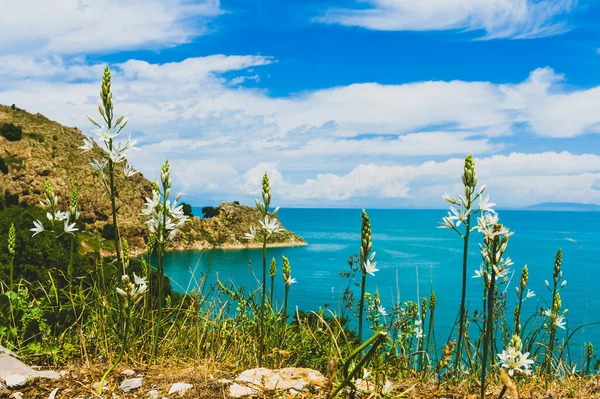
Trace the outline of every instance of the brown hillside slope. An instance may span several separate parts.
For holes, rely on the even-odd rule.
[[[111,213],[110,201],[99,180],[89,165],[93,158],[100,159],[101,149],[96,145],[92,151],[84,153],[77,148],[83,144],[83,135],[80,130],[63,126],[39,114],[34,115],[22,110],[0,105],[0,123],[10,123],[23,127],[23,138],[18,141],[9,141],[0,135],[0,157],[4,158],[8,168],[8,174],[0,173],[0,195],[6,191],[12,194],[18,194],[21,202],[37,206],[43,198],[43,184],[46,179],[53,185],[61,206],[65,207],[71,189],[76,188],[79,194],[82,219],[88,226],[87,231],[101,229],[109,220]],[[242,236],[258,218],[258,212],[253,208],[224,202],[219,207],[219,216],[205,221],[198,218],[191,218],[173,249],[198,249],[216,246],[231,248],[248,246]],[[147,231],[139,214],[144,204],[144,198],[151,196],[151,183],[143,176],[137,173],[125,183],[119,194],[119,221],[122,233],[129,241],[133,248],[143,249]],[[305,245],[304,239],[287,230],[276,235],[272,241],[280,245]],[[122,170],[118,170],[118,186],[123,179]]]

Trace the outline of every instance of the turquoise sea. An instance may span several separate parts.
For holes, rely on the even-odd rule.
[[[509,242],[507,254],[515,263],[512,268],[514,274],[507,287],[507,295],[511,318],[516,298],[515,290],[523,265],[529,266],[529,288],[535,291],[536,297],[525,302],[523,313],[527,317],[551,300],[550,292],[546,289],[544,280],[551,281],[556,249],[563,248],[563,274],[568,283],[561,293],[563,308],[568,308],[568,324],[570,328],[600,320],[600,212],[512,211],[499,211],[501,221],[516,233]],[[388,309],[396,299],[417,301],[433,288],[437,296],[436,337],[438,342],[444,342],[457,315],[460,300],[462,249],[462,241],[454,231],[436,228],[446,210],[374,210],[367,210],[371,220],[378,272],[367,280],[367,291],[379,290],[383,304]],[[313,310],[326,306],[333,311],[338,311],[345,283],[338,273],[346,269],[348,257],[359,252],[361,217],[361,209],[281,209],[279,215],[284,226],[305,238],[309,246],[268,249],[268,258],[275,257],[278,265],[277,292],[279,298],[283,292],[281,277],[281,255],[289,257],[293,277],[297,279],[290,292],[290,309]],[[262,257],[260,248],[243,250],[191,251],[169,252],[166,257],[166,271],[179,291],[189,290],[203,273],[209,273],[209,281],[218,279],[234,282],[237,286],[257,287],[261,274]],[[478,246],[482,235],[474,232],[470,245],[468,298],[470,311],[482,307],[480,279],[471,278],[481,262]],[[570,341],[575,344],[589,340],[600,346],[600,325],[583,328]]]

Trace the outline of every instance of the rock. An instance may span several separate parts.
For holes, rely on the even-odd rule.
[[[57,379],[61,376],[53,371],[37,371],[23,363],[16,355],[7,349],[0,346],[0,381],[5,381],[5,384],[9,387],[15,387],[24,385],[28,382],[40,378]]]
[[[142,387],[143,382],[143,378],[130,378],[132,379],[127,379],[123,380],[119,387],[121,391],[126,393],[134,391]]]
[[[184,393],[189,390],[193,388],[193,385],[191,384],[179,382],[172,385],[169,390],[168,393],[170,395],[175,393],[179,393],[180,396],[183,396]]]
[[[130,369],[125,369],[127,370],[123,370],[120,374],[122,375],[129,376],[134,376],[136,374],[135,371]]]
[[[253,395],[260,393],[260,390],[241,385],[237,383],[233,383],[230,387],[229,394],[230,397],[235,398],[240,398]]]
[[[159,394],[158,390],[152,390],[148,392],[148,395],[149,399],[158,399],[159,395]]]
[[[19,374],[11,374],[13,375],[8,375],[4,377],[4,379],[5,383],[8,388],[17,388],[26,385],[28,380],[26,376]]]
[[[59,373],[60,377],[63,378],[64,378],[70,375],[69,371],[65,370],[61,370]]]
[[[15,392],[10,395],[10,399],[23,399],[23,393],[19,392]]]
[[[264,368],[255,368],[243,372],[236,378],[234,383],[230,387],[230,397],[241,397],[269,391],[288,391],[293,389],[298,392],[314,389],[319,389],[323,387],[327,384],[327,379],[319,372],[315,370],[304,368],[287,368],[276,370],[272,370]]]

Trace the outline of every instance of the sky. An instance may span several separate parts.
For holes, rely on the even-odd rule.
[[[478,178],[499,208],[518,208],[542,202],[600,203],[600,2],[589,0],[176,0],[0,0],[0,24],[8,34],[0,36],[0,103],[17,106],[89,133],[92,127],[85,114],[96,117],[102,70],[107,63],[112,70],[115,113],[129,117],[128,130],[140,150],[129,154],[132,165],[151,180],[156,179],[164,158],[170,161],[175,191],[183,191],[184,201],[200,206],[235,200],[251,204],[259,195],[261,176],[267,171],[271,179],[273,205],[295,207],[445,208],[442,193],[461,194],[461,175],[465,154],[474,154]]]

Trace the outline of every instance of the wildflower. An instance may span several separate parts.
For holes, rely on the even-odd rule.
[[[124,169],[124,173],[125,177],[131,177],[136,174],[138,173],[130,164],[126,163]]]
[[[298,281],[294,278],[288,277],[285,282],[286,285],[289,286],[292,284],[296,283]]]
[[[65,220],[64,223],[64,232],[67,233],[74,234],[74,232],[79,230],[79,229],[75,227],[75,223],[69,224],[67,220]]]
[[[531,374],[531,365],[535,363],[532,359],[528,359],[530,353],[522,353],[522,344],[521,340],[518,336],[514,335],[509,344],[508,348],[504,350],[501,354],[498,354],[500,361],[499,365],[508,370],[508,374],[512,377],[516,371],[517,372],[529,375]]]
[[[557,328],[567,329],[566,328],[566,323],[564,320],[564,316],[558,316],[555,321],[554,323]]]
[[[448,202],[455,205],[458,205],[458,202],[449,194],[445,193],[441,198]]]
[[[362,379],[365,380],[366,380],[371,376],[372,372],[367,370],[366,368],[364,369],[363,370],[363,374]]]
[[[265,220],[260,220],[259,222],[263,230],[266,232],[268,236],[272,235],[272,234],[280,232],[282,229],[281,225],[277,219],[273,218],[269,218],[269,216],[265,214],[264,219]]]
[[[256,228],[253,226],[251,226],[249,232],[244,233],[244,239],[251,240],[255,240],[256,238]]]
[[[384,307],[380,305],[378,307],[378,311],[381,316],[386,317],[388,315],[386,311],[385,307]]]
[[[478,205],[479,211],[483,212],[484,211],[494,213],[496,212],[491,208],[497,204],[493,203],[489,203],[490,197],[488,194],[485,198],[483,196],[479,196],[478,203]]]
[[[83,153],[87,152],[93,149],[94,141],[89,137],[84,137],[84,144],[78,148],[82,150]]]
[[[38,220],[36,220],[32,223],[34,223],[34,228],[32,228],[29,230],[35,233],[32,236],[32,237],[44,231],[44,227],[42,223]]]
[[[376,267],[377,262],[371,262],[371,260],[369,259],[365,262],[364,266],[365,272],[373,276],[375,272],[380,271]]]
[[[482,265],[481,265],[479,269],[480,270],[475,270],[475,275],[471,277],[473,278],[481,278],[485,276],[485,272]]]
[[[535,295],[534,291],[533,291],[529,289],[528,289],[525,300],[530,298],[535,297]]]

